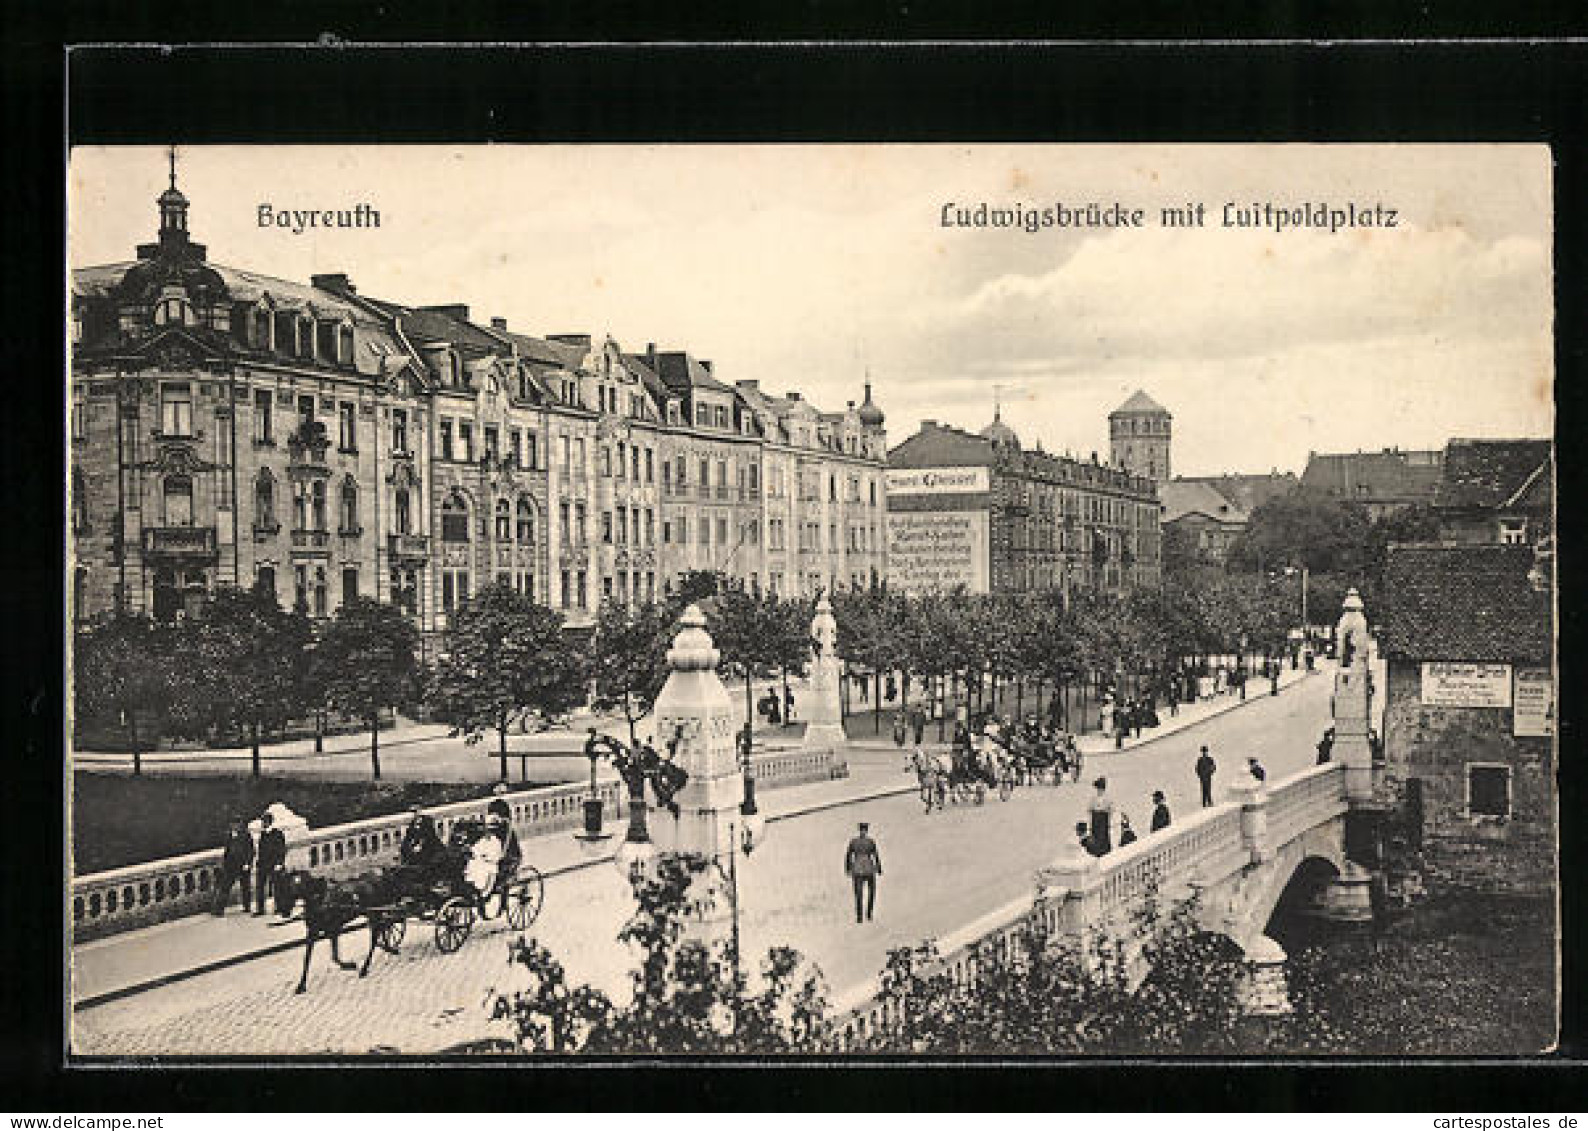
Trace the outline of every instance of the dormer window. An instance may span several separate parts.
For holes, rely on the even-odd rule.
[[[171,296],[159,300],[154,311],[154,321],[156,325],[195,325],[196,319],[191,304],[181,297]]]

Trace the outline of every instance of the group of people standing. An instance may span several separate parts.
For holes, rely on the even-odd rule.
[[[795,700],[792,690],[784,688],[781,698],[775,689],[770,689],[758,700],[757,707],[758,714],[769,725],[781,725],[786,721],[792,724],[795,713]]]
[[[1075,830],[1080,847],[1092,856],[1102,857],[1114,849],[1114,830],[1115,805],[1107,789],[1107,777],[1099,777],[1093,781],[1094,793],[1089,805],[1089,821],[1076,823]],[[1150,821],[1149,835],[1168,827],[1172,818],[1163,790],[1156,790],[1151,793],[1152,813]],[[1139,839],[1128,815],[1121,812],[1118,816],[1118,847],[1125,848]]]
[[[222,851],[221,874],[217,885],[212,914],[218,917],[224,915],[233,887],[240,887],[244,913],[248,911],[252,893],[255,916],[264,916],[267,898],[273,896],[286,863],[286,844],[284,832],[275,826],[273,814],[267,811],[259,817],[258,843],[244,820],[236,817],[231,823]]]

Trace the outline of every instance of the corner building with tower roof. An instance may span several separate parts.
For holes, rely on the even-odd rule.
[[[753,590],[805,596],[835,585],[868,584],[884,575],[884,418],[866,383],[864,404],[824,413],[796,392],[773,397],[752,380],[720,381],[710,362],[680,351],[627,352],[613,339],[575,333],[531,337],[498,318],[476,323],[465,304],[413,305],[363,294],[346,274],[315,275],[308,285],[214,263],[188,232],[189,202],[177,186],[174,157],[170,185],[158,198],[159,234],[129,261],[74,269],[70,305],[70,581],[74,623],[120,608],[168,620],[193,613],[216,586],[267,587],[283,603],[325,618],[355,594],[398,604],[414,618],[430,647],[455,609],[489,583],[504,582],[562,613],[573,630],[591,627],[601,602],[658,599],[689,569],[721,570]]]

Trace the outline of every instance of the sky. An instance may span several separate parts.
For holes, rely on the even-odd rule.
[[[551,146],[179,147],[178,183],[191,202],[190,231],[216,262],[303,282],[316,272],[347,272],[360,293],[413,305],[464,302],[477,322],[499,315],[519,332],[612,334],[627,350],[682,349],[712,361],[721,380],[755,379],[773,393],[797,390],[828,412],[861,398],[868,373],[893,446],[931,419],[978,431],[992,419],[995,398],[1025,444],[1107,458],[1107,413],[1140,388],[1172,412],[1176,474],[1302,470],[1311,451],[1441,447],[1449,437],[1548,436],[1553,430],[1550,154],[1544,146],[976,146]],[[70,158],[69,262],[74,266],[124,261],[153,236],[169,165],[163,147],[74,148]],[[1141,229],[943,227],[944,207],[1121,205],[1146,212]],[[1394,207],[1396,228],[1270,230],[1223,227],[1225,204],[1253,204]],[[352,209],[363,202],[380,212],[379,228],[302,232],[259,225],[259,210]],[[1161,208],[1204,203],[1205,228],[1163,227]]]

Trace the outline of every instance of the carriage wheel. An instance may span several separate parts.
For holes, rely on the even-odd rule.
[[[474,920],[474,910],[468,901],[460,898],[451,898],[446,901],[437,912],[435,918],[435,934],[437,948],[444,953],[452,953],[459,949],[470,933]]]
[[[406,932],[406,919],[399,913],[383,919],[378,926],[375,941],[377,946],[393,955],[398,953]]]
[[[506,897],[506,917],[509,924],[514,930],[523,930],[535,922],[543,906],[544,894],[544,883],[541,873],[533,865],[521,864],[518,881],[508,889]]]

